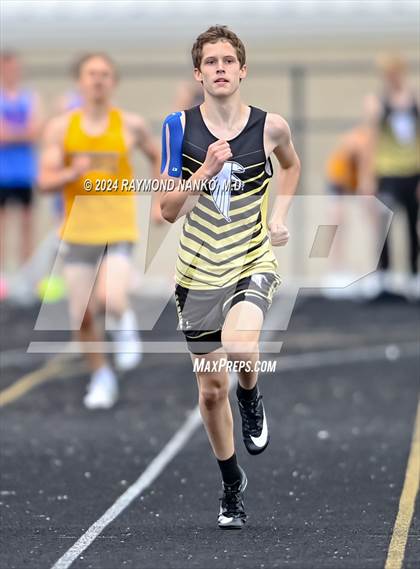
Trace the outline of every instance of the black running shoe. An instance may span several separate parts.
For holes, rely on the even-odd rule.
[[[245,473],[242,468],[239,467],[241,471],[241,480],[231,485],[223,484],[223,494],[221,500],[220,510],[218,518],[218,525],[220,529],[241,529],[246,521],[246,515],[244,510],[243,495],[247,485],[247,478]]]
[[[262,400],[262,395],[259,394],[255,399],[248,401],[242,399],[238,399],[239,408],[242,419],[242,431],[244,443],[249,453],[255,455],[262,453],[268,445],[269,441],[269,436],[267,422],[264,407]]]

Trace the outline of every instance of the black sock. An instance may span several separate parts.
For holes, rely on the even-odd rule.
[[[238,398],[242,400],[249,401],[254,400],[258,395],[258,384],[256,384],[253,388],[249,389],[246,389],[241,386],[238,381],[237,389],[236,393]]]
[[[221,471],[223,482],[230,485],[240,480],[241,478],[241,472],[238,466],[236,455],[235,452],[229,459],[225,460],[218,460],[218,464]]]

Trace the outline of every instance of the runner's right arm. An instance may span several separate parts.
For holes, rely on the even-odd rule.
[[[51,119],[45,129],[42,140],[42,146],[38,179],[38,185],[42,193],[58,192],[62,190],[64,185],[77,179],[89,170],[90,160],[87,156],[80,155],[73,159],[71,165],[67,166],[64,163],[64,136],[68,123],[68,115],[64,115]]]
[[[193,190],[185,191],[181,188],[182,172],[182,150],[185,125],[185,112],[177,112],[168,116],[164,123],[162,133],[162,154],[161,179],[169,180],[174,178],[180,180],[173,191],[164,192],[161,199],[162,216],[168,221],[172,223],[192,210],[198,201],[201,190]],[[189,179],[192,184],[209,180],[221,170],[224,164],[232,155],[229,145],[226,141],[219,140],[209,146],[205,161]]]

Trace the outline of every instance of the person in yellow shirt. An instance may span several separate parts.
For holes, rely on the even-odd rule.
[[[80,343],[102,341],[104,334],[95,323],[95,315],[106,307],[117,342],[116,365],[125,370],[136,366],[140,360],[139,346],[134,313],[129,308],[128,297],[131,269],[131,254],[138,237],[135,194],[124,190],[124,184],[133,179],[130,153],[135,148],[142,150],[150,162],[153,178],[159,175],[160,153],[156,142],[143,118],[114,107],[112,103],[112,96],[117,83],[117,70],[111,58],[105,53],[93,53],[82,56],[77,65],[78,87],[81,97],[81,106],[51,119],[44,134],[38,185],[43,192],[63,192],[64,208],[63,220],[59,231],[61,240],[60,252],[64,266],[64,273],[69,293],[69,306],[72,326]],[[118,380],[104,353],[86,353],[92,375],[84,402],[88,408],[109,408],[118,398]],[[153,217],[160,217],[159,206],[153,209]]]

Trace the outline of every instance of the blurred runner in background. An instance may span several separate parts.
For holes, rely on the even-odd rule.
[[[6,239],[7,231],[10,227],[10,219],[11,213],[9,205],[13,204],[18,207],[19,216],[20,250],[19,259],[20,265],[29,257],[32,249],[32,215],[33,185],[37,176],[36,145],[42,125],[43,117],[40,99],[37,93],[21,86],[21,80],[22,72],[20,59],[16,53],[9,51],[5,51],[0,54],[0,220],[2,253],[6,252],[6,248],[11,246],[10,241]],[[2,254],[2,265],[4,259]]]
[[[359,124],[343,134],[330,154],[326,164],[326,172],[327,192],[331,198],[330,208],[331,224],[338,226],[346,225],[348,211],[346,211],[346,204],[338,198],[342,196],[350,196],[358,194],[360,184],[366,170],[367,148],[369,141],[369,131],[365,124]],[[325,284],[326,288],[321,290],[327,297],[346,296],[354,294],[353,289],[344,286],[351,278],[351,269],[348,262],[348,256],[345,249],[345,245],[339,237],[340,233],[335,236],[336,242],[333,250],[333,256],[331,260],[331,271]]]
[[[104,330],[99,331],[94,318],[98,311],[106,308],[117,344],[116,363],[118,369],[125,370],[135,367],[141,360],[135,316],[128,303],[128,291],[130,283],[132,250],[138,237],[135,193],[122,191],[124,180],[132,181],[133,175],[130,153],[135,148],[141,149],[149,160],[154,178],[159,176],[160,153],[149,128],[141,117],[116,108],[111,103],[117,80],[117,71],[111,58],[105,54],[99,53],[83,56],[78,63],[78,85],[82,100],[82,106],[52,119],[45,131],[39,183],[43,192],[64,191],[64,217],[60,232],[61,241],[60,252],[64,265],[64,273],[69,291],[69,299],[72,328],[77,330],[77,338],[82,342],[97,342],[103,340]],[[92,375],[84,404],[90,408],[108,408],[116,402],[118,393],[118,381],[104,353],[87,353]]]
[[[376,191],[379,198],[394,212],[399,207],[404,208],[407,224],[409,268],[411,275],[408,287],[408,294],[420,296],[420,284],[418,274],[419,239],[417,229],[420,190],[419,186],[420,158],[419,150],[420,134],[419,105],[407,78],[407,68],[405,60],[398,55],[392,54],[381,58],[380,67],[382,78],[382,93],[369,95],[366,101],[368,120],[371,131],[369,148],[371,168],[371,175],[368,184],[370,193]],[[387,238],[381,254],[379,266],[383,289],[388,289],[392,283],[389,271],[391,263],[389,251],[389,242]]]

